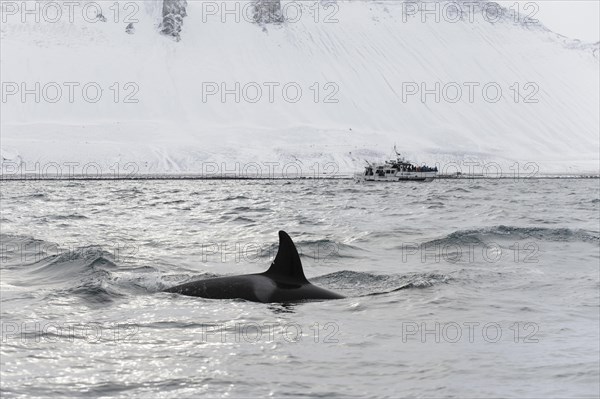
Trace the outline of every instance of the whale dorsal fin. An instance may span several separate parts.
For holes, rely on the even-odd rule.
[[[291,282],[304,283],[308,283],[303,271],[302,264],[296,247],[287,233],[283,231],[279,231],[279,246],[277,254],[273,262],[267,272],[263,273],[266,275],[282,278]]]

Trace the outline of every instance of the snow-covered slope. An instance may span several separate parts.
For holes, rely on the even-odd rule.
[[[6,15],[1,28],[1,70],[3,86],[1,148],[4,163],[24,162],[30,170],[34,163],[97,163],[105,170],[116,163],[136,162],[139,173],[199,173],[214,169],[214,162],[231,170],[248,163],[297,162],[307,176],[315,163],[335,162],[338,171],[349,172],[360,169],[364,159],[386,157],[395,143],[415,161],[442,164],[473,159],[483,162],[498,162],[504,169],[515,163],[537,162],[541,172],[598,172],[600,118],[598,45],[589,46],[570,41],[507,12],[495,22],[480,8],[467,10],[461,21],[453,20],[451,12],[441,10],[439,23],[431,16],[413,15],[415,3],[379,1],[295,2],[283,2],[287,23],[258,25],[251,19],[224,13],[223,2],[188,1],[180,42],[159,33],[163,7],[160,1],[136,1],[137,9],[121,9],[117,18],[107,5],[103,13],[108,21],[91,23],[81,18],[81,9],[76,9],[73,23],[66,16],[56,23],[21,21],[20,15]],[[31,93],[21,98],[22,84],[33,90],[40,81],[40,102]],[[136,20],[134,34],[125,33],[130,12]],[[221,97],[223,85],[234,92],[239,82],[239,103],[234,93]],[[55,100],[56,84],[62,88],[62,98]],[[97,88],[102,88],[102,97],[94,103]],[[87,100],[81,90],[89,83]],[[423,99],[422,88],[433,91]],[[263,97],[257,98],[257,86],[261,88]],[[247,10],[242,0],[238,10]],[[236,2],[226,2],[232,11]],[[69,84],[74,90],[69,100]]]

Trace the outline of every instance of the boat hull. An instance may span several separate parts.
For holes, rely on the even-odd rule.
[[[376,174],[372,175],[357,174],[355,177],[357,181],[366,182],[407,182],[411,181],[422,182],[432,182],[437,176],[437,172],[399,172],[394,175],[389,175],[380,176]]]

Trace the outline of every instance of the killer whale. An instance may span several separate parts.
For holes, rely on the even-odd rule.
[[[279,246],[277,254],[269,269],[263,273],[206,279],[183,284],[164,290],[164,292],[214,299],[242,299],[255,302],[270,303],[277,303],[296,302],[312,300],[340,299],[345,297],[338,294],[313,285],[306,279],[298,252],[292,240],[286,232],[279,230]]]

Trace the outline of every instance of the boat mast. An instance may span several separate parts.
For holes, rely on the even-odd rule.
[[[402,154],[397,151],[397,147],[395,143],[394,146],[394,151],[396,155],[398,161],[404,162],[404,160],[401,155]]]

